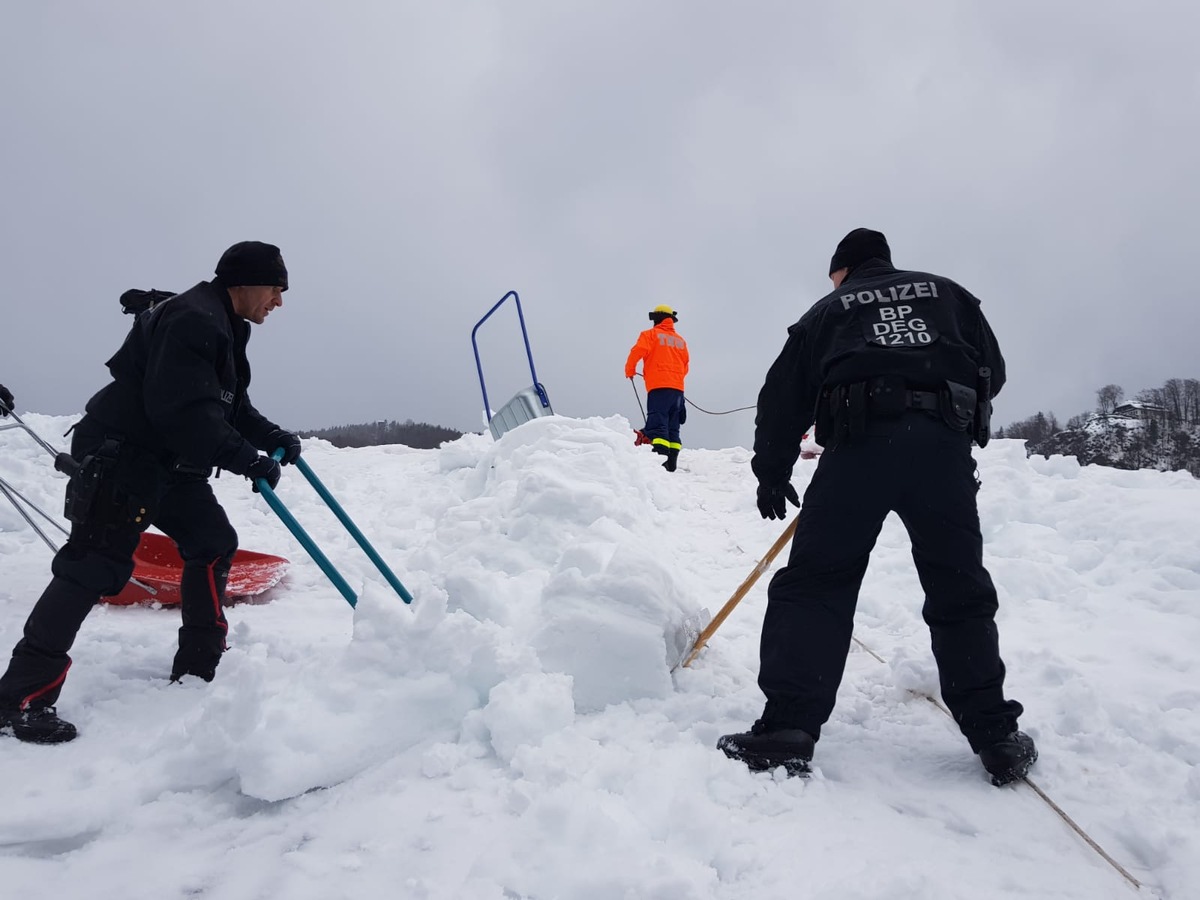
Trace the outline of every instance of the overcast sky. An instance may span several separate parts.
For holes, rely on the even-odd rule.
[[[1200,12],[1193,4],[1105,2],[910,3],[600,2],[62,2],[6,3],[0,17],[0,259],[3,288],[1,381],[16,393],[18,409],[71,414],[109,379],[104,364],[131,325],[117,301],[127,287],[183,289],[207,277],[226,246],[249,238],[281,245],[292,287],[250,344],[255,405],[292,429],[405,418],[479,431],[483,406],[469,334],[476,321],[509,289],[520,292],[538,372],[558,413],[575,416],[622,414],[641,424],[623,361],[655,304],[675,305],[693,357],[687,397],[712,412],[751,405],[791,323],[828,289],[828,260],[838,239],[857,225],[885,231],[897,266],[941,272],[979,295],[1008,360],[1010,383],[996,404],[998,425],[1045,410],[1065,418],[1094,406],[1096,388],[1115,381],[1130,395],[1172,377],[1200,377],[1194,346],[1200,322],[1192,280],[1200,203]],[[482,328],[481,353],[493,408],[531,383],[514,308],[507,308]],[[751,446],[753,411],[712,418],[690,410],[684,446]]]

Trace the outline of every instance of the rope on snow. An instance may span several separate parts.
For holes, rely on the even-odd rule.
[[[1125,879],[1134,887],[1140,890],[1142,884],[1112,857],[1077,823],[1027,775],[1021,778],[1053,811],[1057,813],[1068,826]],[[952,719],[952,715],[942,702],[930,694],[920,691],[909,691],[916,696],[926,700]],[[886,661],[857,637],[852,637],[853,641],[878,661],[887,665]]]

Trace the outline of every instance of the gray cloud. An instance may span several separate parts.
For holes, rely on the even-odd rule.
[[[25,409],[76,412],[107,377],[102,365],[128,329],[115,300],[127,286],[183,288],[207,276],[223,248],[240,239],[268,240],[282,245],[294,288],[251,344],[256,405],[294,428],[405,417],[478,430],[482,404],[470,344],[471,325],[509,288],[521,291],[539,374],[561,414],[639,416],[621,365],[652,305],[675,304],[694,359],[687,394],[710,411],[750,405],[787,328],[824,291],[831,248],[846,230],[863,224],[887,231],[898,264],[944,272],[980,296],[1010,361],[1010,385],[996,406],[1001,423],[1047,409],[1065,417],[1092,405],[1096,387],[1115,380],[1131,392],[1174,376],[1196,376],[1189,253],[1199,192],[1196,176],[1200,71],[1193,45],[1199,13],[1183,3],[834,4],[677,2],[327,3],[281,1],[184,6],[142,2],[14,4],[0,30],[0,161],[6,181],[0,232],[6,298],[1,376]],[[481,346],[493,407],[530,381],[512,310],[484,326]],[[713,418],[694,413],[684,431],[684,445],[750,445],[753,413]]]

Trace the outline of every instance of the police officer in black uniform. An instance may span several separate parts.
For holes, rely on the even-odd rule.
[[[771,580],[761,639],[759,684],[767,698],[764,713],[749,732],[721,737],[717,747],[757,772],[783,765],[791,775],[807,771],[822,725],[830,718],[850,647],[857,596],[871,552],[888,512],[896,512],[909,533],[925,599],[923,614],[931,633],[942,696],[971,747],[998,786],[1024,776],[1037,756],[1032,740],[1016,728],[1023,706],[1003,695],[1005,668],[998,651],[997,594],[983,561],[971,440],[986,445],[992,399],[1005,383],[1004,360],[976,297],[944,276],[894,269],[884,234],[857,228],[840,241],[829,268],[835,290],[817,302],[790,330],[784,349],[768,372],[758,400],[752,468],[758,480],[758,506],[763,518],[784,519],[787,501],[799,506],[790,478],[806,427],[815,418],[817,441],[825,448],[805,495],[788,563]]]
[[[75,738],[76,727],[58,717],[54,706],[71,663],[68,652],[82,623],[100,597],[118,594],[134,571],[133,555],[143,531],[153,523],[176,542],[184,564],[181,580],[182,625],[171,675],[172,682],[190,675],[211,682],[223,651],[228,627],[221,604],[238,537],[208,483],[213,466],[276,486],[281,466],[267,454],[282,449],[282,463],[296,462],[301,450],[300,439],[262,416],[253,406],[247,392],[251,376],[246,350],[252,323],[260,324],[281,302],[289,281],[278,246],[246,241],[229,248],[217,263],[215,280],[199,284],[139,315],[124,343],[107,364],[114,380],[91,398],[73,434],[71,456],[77,465],[68,482],[66,512],[73,529],[52,563],[53,578],[33,608],[0,685],[0,729],[30,743],[57,743]]]

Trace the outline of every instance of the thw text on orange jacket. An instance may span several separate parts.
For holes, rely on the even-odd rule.
[[[675,332],[673,319],[667,318],[653,328],[641,332],[626,361],[625,374],[628,379],[634,376],[639,359],[643,362],[643,374],[647,391],[662,388],[684,390],[684,382],[689,366],[689,354],[686,341]]]

